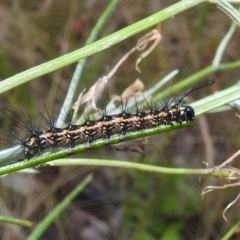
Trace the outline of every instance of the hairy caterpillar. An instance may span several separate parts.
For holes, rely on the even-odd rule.
[[[27,121],[20,120],[21,125],[28,131],[28,136],[23,140],[19,140],[23,154],[25,159],[30,159],[36,155],[49,148],[72,148],[81,143],[90,144],[98,139],[102,139],[109,140],[113,135],[117,134],[123,136],[132,131],[139,131],[163,125],[174,125],[175,123],[192,122],[195,120],[195,114],[194,109],[190,106],[186,105],[186,97],[191,93],[199,89],[213,84],[214,80],[203,80],[198,83],[189,89],[182,95],[178,96],[173,104],[168,103],[165,101],[164,103],[160,103],[162,107],[158,108],[151,108],[147,111],[137,109],[135,112],[128,111],[123,109],[120,113],[111,115],[103,114],[103,116],[94,120],[87,120],[82,124],[76,125],[71,123],[62,128],[56,127],[52,121],[51,126],[45,130],[38,130],[26,116]]]

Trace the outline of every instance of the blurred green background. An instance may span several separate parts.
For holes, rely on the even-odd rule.
[[[112,168],[74,167],[43,167],[37,175],[14,174],[3,178],[0,182],[0,208],[1,214],[29,220],[37,224],[90,172],[94,172],[94,179],[45,233],[40,239],[77,239],[90,240],[113,239],[149,240],[156,239],[220,239],[239,219],[238,211],[240,203],[236,203],[227,213],[228,221],[224,221],[222,214],[224,208],[239,194],[237,189],[218,190],[205,196],[203,200],[200,195],[203,188],[208,185],[223,185],[226,181],[209,178],[163,175],[132,170]],[[71,0],[53,1],[16,1],[2,0],[0,4],[0,81],[27,69],[82,47],[87,39],[92,28],[109,2],[96,0],[84,1]],[[162,40],[155,50],[140,64],[142,74],[137,73],[134,68],[138,53],[130,57],[114,76],[109,87],[111,93],[121,94],[124,89],[139,77],[144,83],[147,90],[171,71],[178,68],[180,72],[171,85],[210,65],[220,42],[230,27],[231,19],[213,5],[204,3],[178,15],[162,23],[161,28]],[[203,162],[207,162],[212,166],[221,163],[240,148],[240,121],[233,110],[198,117],[193,127],[165,133],[148,139],[151,146],[146,146],[144,157],[141,153],[118,152],[110,146],[97,150],[90,150],[79,157],[128,160],[167,167],[204,168]],[[18,135],[22,134],[16,119],[22,116],[22,111],[28,115],[42,127],[46,127],[39,118],[39,112],[44,111],[44,105],[57,115],[64,100],[75,66],[73,64],[4,93],[0,97],[0,130],[4,132],[14,132]],[[142,1],[129,1],[123,0],[106,23],[99,36],[101,38],[136,22],[176,2],[174,1],[160,0]],[[89,58],[79,85],[79,92],[92,86],[98,78],[108,73],[121,57],[135,45],[138,39],[151,30],[149,29]],[[239,69],[217,72],[212,76],[217,82],[213,87],[199,91],[191,100],[200,98],[234,84],[240,78]],[[0,232],[3,240],[25,239],[32,230],[21,227],[0,223]],[[231,62],[239,60],[240,32],[238,28],[231,40],[221,62]],[[2,148],[9,146],[11,142],[1,141]],[[12,118],[4,110],[11,112],[16,117]]]

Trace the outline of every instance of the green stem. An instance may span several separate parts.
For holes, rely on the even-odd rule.
[[[224,37],[219,45],[214,58],[212,62],[213,67],[214,66],[218,66],[219,65],[222,58],[224,52],[231,38],[237,27],[237,24],[234,22],[232,22],[231,26],[228,32],[227,33]]]
[[[30,227],[32,226],[32,222],[25,220],[18,219],[5,216],[0,216],[0,222],[3,222],[12,224],[21,226],[26,227]]]
[[[240,16],[239,12],[227,1],[225,0],[218,0],[215,2],[220,9],[225,13],[234,21],[240,26]]]
[[[72,105],[73,100],[77,87],[79,83],[83,68],[84,68],[86,62],[86,58],[81,60],[80,60],[77,65],[70,84],[68,90],[67,95],[64,102],[62,107],[57,121],[56,122],[56,126],[61,127],[64,123],[67,114]],[[86,42],[85,46],[86,46],[94,42],[97,38],[98,34],[106,21],[110,16],[115,9],[120,0],[112,0],[109,5],[100,17],[91,32],[89,37]]]
[[[91,148],[98,148],[103,147],[107,144],[114,144],[135,139],[169,131],[180,128],[191,126],[191,123],[184,123],[182,124],[174,124],[174,126],[160,126],[156,128],[147,129],[142,131],[136,132],[131,132],[122,138],[118,135],[115,135],[110,138],[109,142],[106,143],[106,141],[102,139],[97,140],[90,145],[85,144],[81,144],[73,148],[70,148],[58,151],[58,152],[47,155],[42,154],[41,156],[31,160],[18,163],[0,168],[0,175],[2,175],[21,170],[27,168],[32,167],[54,160],[61,158],[68,157],[71,155],[85,151]],[[190,105],[194,107],[196,116],[233,101],[239,98],[240,84],[237,84],[227,89],[222,91],[221,91],[197,102]],[[8,161],[4,160],[5,165]],[[9,161],[10,162],[12,161],[9,157]],[[15,158],[15,163],[17,160]]]
[[[231,228],[224,236],[221,240],[229,240],[234,234],[239,227],[240,225],[240,219],[236,224],[231,227]]]
[[[124,168],[131,169],[135,169],[143,171],[159,173],[163,174],[184,175],[208,175],[214,177],[222,178],[226,178],[230,177],[230,172],[222,170],[216,171],[212,168],[197,169],[175,168],[171,168],[155,166],[148,165],[146,164],[122,161],[118,160],[113,160],[91,159],[74,159],[68,158],[66,159],[60,160],[56,160],[52,162],[51,161],[51,166],[68,166],[72,165],[76,166],[76,165],[80,166],[84,165],[85,166],[102,166]]]
[[[186,78],[184,80],[180,80],[179,83],[175,84],[174,87],[175,88],[170,88],[165,90],[165,91],[169,91],[171,89],[171,94],[173,94],[177,93],[185,87],[189,86],[195,83],[200,80],[205,78],[210,75],[218,71],[229,70],[235,69],[240,67],[240,61],[234,61],[236,62],[220,64],[216,66],[212,65],[209,66]],[[160,95],[156,98],[161,97],[161,95]]]
[[[119,135],[115,135],[110,138],[109,142],[106,143],[105,140],[99,139],[101,140],[97,140],[90,145],[88,144],[81,144],[73,148],[64,149],[50,154],[45,155],[43,154],[40,156],[36,158],[31,159],[28,161],[24,161],[16,163],[11,165],[5,166],[0,168],[0,176],[6,174],[13,172],[14,172],[27,168],[36,166],[51,161],[62,158],[68,157],[77,153],[78,153],[91,149],[99,148],[104,146],[107,144],[114,144],[119,143],[123,141],[126,141],[136,139],[142,137],[150,136],[154,134],[160,133],[168,131],[175,129],[191,126],[191,123],[184,123],[182,124],[176,124],[173,126],[162,126],[155,128],[147,129],[143,131],[139,132],[131,132],[126,135],[122,139]]]
[[[240,86],[240,82],[239,82],[233,86],[221,91],[214,94],[210,96],[200,100],[190,105],[194,108],[196,115],[199,115],[212,110],[215,109],[216,109],[238,99],[239,99]]]
[[[27,239],[30,240],[37,240],[44,232],[55,220],[55,219],[59,217],[59,216],[77,196],[90,182],[92,179],[92,175],[89,175],[87,178],[75,187],[73,191],[65,197],[63,201],[56,206],[43,220],[34,230]]]

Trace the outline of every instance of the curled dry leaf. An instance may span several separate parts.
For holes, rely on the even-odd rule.
[[[123,56],[113,68],[109,73],[107,76],[108,79],[110,79],[122,64],[122,63],[126,61],[126,60],[130,55],[136,51],[144,51],[136,61],[135,67],[138,72],[141,72],[138,66],[141,61],[152,52],[159,42],[161,41],[162,37],[160,33],[157,29],[155,29],[145,35],[139,39],[135,47],[134,47]],[[149,46],[150,43],[151,45],[145,52],[144,50]]]
[[[102,93],[106,86],[108,82],[108,80],[107,76],[105,76],[103,77],[98,79],[95,83],[82,98],[80,104],[83,104],[87,102],[91,101],[91,104],[94,109],[97,109],[96,105],[96,101],[100,98]]]
[[[227,184],[226,184],[222,186],[208,186],[204,188],[201,195],[202,195],[203,198],[205,194],[214,190],[222,189],[226,189],[232,187],[236,187],[240,186],[240,182],[235,182],[237,183]],[[232,202],[227,205],[227,206],[224,210],[222,214],[223,217],[226,222],[227,220],[227,219],[225,215],[226,211],[238,201],[240,197],[240,194],[238,194],[238,195]]]
[[[240,186],[240,181],[232,183],[221,185],[223,186],[209,186],[205,187],[202,191],[201,196],[204,197],[204,195],[208,193],[213,191],[214,190],[225,189],[229,188],[238,187]],[[221,171],[228,171],[229,173],[228,181],[229,180],[240,178],[240,169],[239,169],[232,167],[225,167],[227,168],[222,168]],[[227,206],[224,210],[222,215],[225,220],[226,222],[227,220],[227,218],[225,216],[226,211],[233,205],[237,202],[240,197],[240,193],[235,199],[234,201],[233,201],[229,204]]]
[[[142,94],[142,93],[144,89],[144,85],[143,83],[140,79],[136,79],[134,83],[127,87],[123,92],[121,96],[116,96],[116,95],[112,97],[115,101],[125,103],[133,99],[135,99]]]
[[[74,111],[72,119],[72,122],[76,123],[75,122],[77,117],[77,113],[79,109],[80,104],[84,93],[85,93],[86,89],[82,89],[84,90],[79,94],[77,101],[74,103],[72,108]]]
[[[132,53],[136,51],[136,48],[135,47],[133,48],[124,55],[117,63],[109,73],[108,72],[107,78],[110,79],[115,73],[122,64],[122,63],[126,61],[126,60]]]
[[[226,222],[227,220],[227,219],[225,215],[226,211],[238,201],[240,197],[240,192],[237,197],[230,203],[229,203],[225,209],[224,210],[222,214],[223,217]]]
[[[236,183],[225,184],[221,186],[209,186],[205,187],[202,191],[201,196],[204,197],[204,195],[214,190],[223,189],[225,189],[235,187],[240,186],[240,182],[234,182]]]
[[[77,108],[75,103],[74,109],[77,109],[78,109],[80,105],[86,103],[90,104],[93,109],[98,110],[96,103],[98,99],[99,99],[109,80],[115,73],[122,64],[133,52],[137,51],[144,51],[137,60],[136,63],[136,69],[140,72],[138,65],[141,61],[144,58],[150,54],[159,42],[161,38],[160,32],[156,29],[150,32],[139,39],[135,47],[134,47],[124,55],[107,75],[102,77],[98,79],[95,83],[88,91],[84,96],[81,96],[81,101],[77,100]],[[137,96],[141,95],[144,88],[144,85],[141,80],[137,79],[135,83],[126,88],[122,95],[122,97],[114,96],[111,101],[113,102],[117,100],[119,102],[126,102],[130,100],[128,99],[139,97]],[[150,48],[145,51],[149,44],[151,44]]]
[[[136,79],[134,83],[129,86],[123,91],[122,96],[123,102],[129,101],[131,99],[135,98],[140,95],[141,95],[144,89],[144,85],[142,81],[140,79]]]
[[[221,164],[217,166],[214,167],[214,170],[217,171],[221,170],[221,169],[231,162],[239,155],[240,155],[240,150],[239,150],[235,153],[229,158]]]
[[[160,33],[156,28],[149,33],[140,38],[136,46],[136,50],[140,51],[144,51],[137,60],[136,63],[135,67],[138,72],[142,72],[141,71],[138,66],[141,61],[151,53],[160,41],[161,41],[162,37]],[[145,50],[148,46],[150,44],[152,45],[146,50]]]

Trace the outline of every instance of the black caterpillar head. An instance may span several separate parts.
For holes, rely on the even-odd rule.
[[[193,122],[195,119],[195,114],[194,109],[190,106],[186,106],[181,109],[180,110],[180,117],[182,122],[186,121],[187,122]]]

